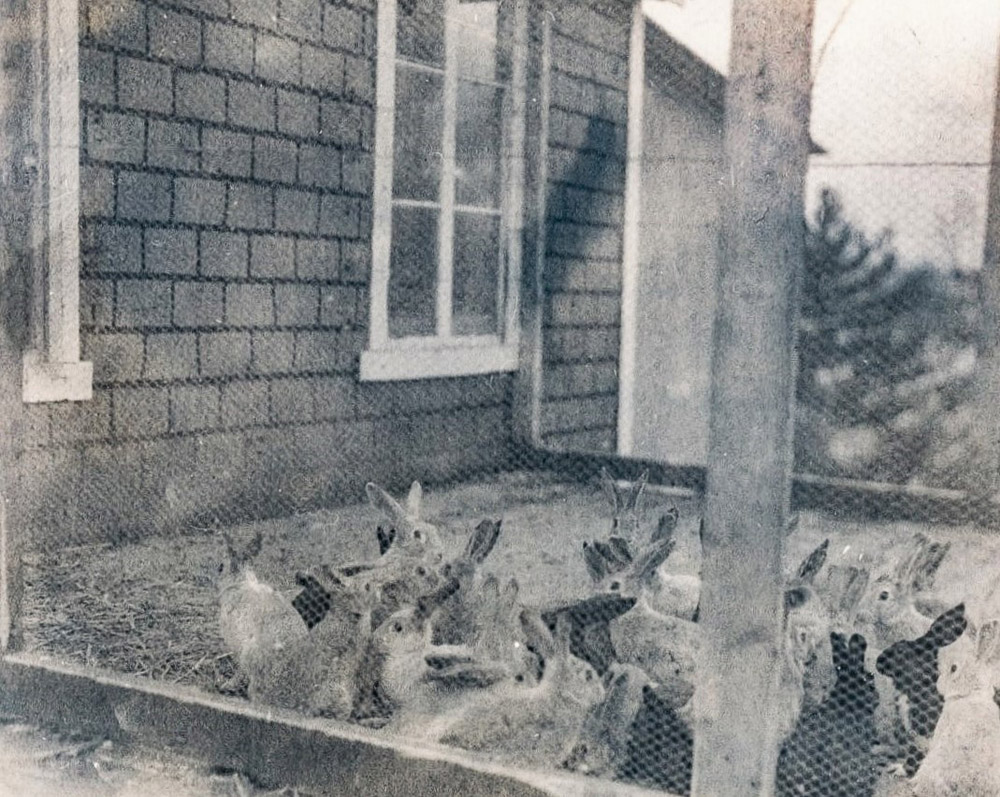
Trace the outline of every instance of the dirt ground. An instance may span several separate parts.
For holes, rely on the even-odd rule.
[[[66,659],[214,690],[218,682],[233,672],[217,632],[216,599],[211,576],[224,551],[221,539],[209,529],[188,529],[178,535],[115,547],[99,546],[34,553],[28,570],[26,648]],[[525,604],[545,605],[588,595],[589,581],[580,551],[583,540],[608,534],[612,510],[596,484],[570,484],[545,474],[511,473],[483,482],[424,492],[425,517],[443,526],[447,543],[458,553],[471,529],[484,517],[503,517],[503,532],[485,568],[502,578],[517,577]],[[993,588],[1000,551],[1000,537],[982,529],[844,520],[806,511],[786,545],[786,568],[789,573],[824,537],[831,540],[827,564],[850,564],[870,568],[873,578],[892,569],[917,530],[953,545],[938,574],[935,593],[946,602],[967,601],[972,608]],[[374,558],[378,552],[374,530],[380,518],[366,503],[353,506],[253,524],[236,530],[249,536],[258,527],[264,531],[264,548],[254,567],[261,578],[294,594],[294,571],[321,562],[338,564]],[[680,511],[677,550],[668,562],[668,570],[690,571],[700,513],[699,502],[694,497],[648,492],[644,510],[651,527],[665,508],[675,505]]]

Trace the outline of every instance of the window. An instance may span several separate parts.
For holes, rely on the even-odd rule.
[[[43,11],[44,96],[41,158],[43,225],[42,265],[44,273],[44,300],[39,302],[39,316],[33,330],[33,347],[24,356],[22,399],[26,402],[79,401],[92,398],[92,363],[80,361],[79,308],[79,139],[78,0],[48,0]]]
[[[522,4],[457,0],[380,0],[378,18],[378,56],[373,256],[369,349],[361,357],[362,380],[411,379],[515,370],[517,362],[517,333],[524,101],[524,30]]]

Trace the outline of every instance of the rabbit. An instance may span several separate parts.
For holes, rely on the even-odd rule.
[[[420,558],[435,566],[441,562],[444,550],[440,532],[437,527],[421,519],[422,487],[414,480],[409,491],[405,508],[377,484],[370,482],[366,485],[366,493],[373,507],[381,511],[391,523],[395,531],[391,544],[382,556],[388,556],[395,553]]]
[[[359,668],[358,703],[355,708],[355,718],[364,718],[382,711],[392,714],[391,725],[406,726],[414,719],[419,726],[421,710],[439,686],[427,680],[431,670],[428,658],[433,662],[439,657],[455,658],[454,646],[433,646],[431,642],[433,614],[459,589],[458,579],[451,578],[438,588],[418,598],[413,605],[400,608],[374,629],[367,645],[363,666]],[[468,650],[459,650],[460,657],[468,658]]]
[[[901,640],[917,638],[927,631],[934,617],[946,608],[928,600],[926,594],[933,585],[936,573],[950,549],[951,543],[938,543],[919,533],[913,537],[910,553],[897,564],[892,573],[884,574],[872,581],[858,611],[858,624],[872,635],[874,648],[880,651]]]
[[[892,570],[871,581],[862,601],[856,619],[857,627],[873,639],[873,651],[875,658],[896,642],[919,639],[929,628],[936,614],[928,613],[924,594],[932,585],[937,570],[948,552],[950,545],[935,543],[923,534],[917,533],[909,544],[909,551]],[[877,721],[880,736],[890,749],[901,741],[900,715],[896,688],[892,681],[877,668],[876,684],[881,697]],[[907,771],[911,773],[916,760],[911,757],[905,765]],[[917,677],[921,683],[926,683],[926,675]],[[940,607],[937,613],[941,613],[946,607]]]
[[[529,648],[529,639],[521,620],[523,609],[518,599],[519,583],[512,577],[501,590],[497,577],[491,574],[485,578],[474,594],[471,603],[471,625],[465,646],[470,650],[472,661],[495,664],[507,669],[513,679],[522,681],[526,678],[538,678],[541,673],[536,673],[537,657]]]
[[[633,546],[640,542],[640,502],[648,482],[649,474],[648,470],[643,471],[635,482],[623,488],[619,487],[606,468],[602,468],[600,475],[601,485],[614,510],[611,529],[611,538],[623,539]]]
[[[440,714],[433,734],[440,742],[468,750],[485,752],[519,766],[551,766],[562,760],[572,740],[576,737],[588,714],[604,698],[604,687],[594,669],[570,653],[569,646],[570,625],[565,617],[559,617],[555,635],[542,642],[544,665],[542,679],[535,685],[526,685],[508,680],[471,695],[450,711]]]
[[[573,654],[590,664],[603,677],[616,656],[610,623],[631,612],[644,593],[646,584],[656,578],[656,569],[669,555],[674,545],[674,539],[664,537],[649,545],[634,559],[629,544],[622,540],[622,550],[630,563],[627,569],[616,569],[596,583],[598,593],[583,600],[549,609],[542,613],[542,618],[550,630],[555,629],[556,618],[565,616],[571,627],[570,649]],[[587,546],[586,541],[583,548],[586,554]]]
[[[628,612],[635,606],[638,598],[612,593],[599,593],[578,601],[543,610],[539,614],[539,620],[553,633],[558,619],[563,616],[570,625],[570,650],[572,654],[589,664],[602,678],[616,657],[616,652],[612,641],[609,623]]]
[[[945,700],[937,688],[940,652],[958,640],[968,625],[964,604],[959,604],[934,620],[928,630],[916,639],[898,641],[878,655],[875,670],[890,680],[900,695],[893,697],[895,711],[887,742],[902,748],[895,756],[902,759],[896,768],[897,774],[911,775],[918,769],[938,723]]]
[[[366,665],[368,642],[372,634],[372,618],[374,609],[379,603],[378,586],[366,581],[352,590],[342,590],[328,615],[312,629],[308,640],[292,649],[302,659],[287,670],[287,677],[299,680],[306,695],[299,707],[308,714],[346,720],[350,718],[357,702],[358,670]]]
[[[826,539],[805,558],[785,586],[783,601],[783,636],[782,659],[777,673],[778,679],[777,701],[774,707],[778,717],[778,730],[782,737],[790,733],[801,714],[820,704],[832,687],[835,679],[831,649],[829,610],[820,598],[815,587],[815,578],[825,563],[830,541]]]
[[[261,552],[263,533],[258,531],[250,543],[240,551],[227,531],[222,534],[226,546],[227,560],[218,564],[219,615],[218,620],[220,633],[226,650],[235,658],[238,681],[245,681],[250,699],[264,698],[273,685],[273,678],[284,651],[308,638],[309,632],[306,624],[289,599],[269,585],[260,581],[248,563]],[[224,690],[233,688],[236,682],[222,686]]]
[[[454,560],[445,564],[441,569],[442,576],[456,578],[459,583],[459,590],[435,615],[432,640],[436,644],[459,644],[468,640],[474,632],[474,607],[478,591],[482,584],[480,568],[495,547],[501,531],[502,521],[483,519],[470,536],[463,554]]]
[[[687,703],[694,689],[686,690],[687,699],[680,697],[661,687],[646,683],[641,690],[641,704],[628,730],[625,756],[619,765],[616,773],[619,779],[649,788],[664,790],[681,797],[690,795],[693,766],[693,737],[689,721],[674,707],[679,703]]]
[[[947,797],[961,795],[965,797],[986,797],[1000,794],[1000,712],[997,702],[998,663],[1000,659],[1000,619],[990,619],[977,628],[970,622],[964,637],[956,644],[942,651],[937,686],[944,697],[944,706],[927,754],[910,783],[914,797]]]
[[[620,661],[640,667],[654,682],[665,683],[677,677],[693,683],[699,631],[695,623],[658,611],[654,604],[656,592],[659,587],[658,569],[674,550],[675,540],[669,536],[660,536],[650,543],[642,553],[637,556],[632,569],[609,579],[605,586],[607,592],[633,596],[637,599],[634,608],[610,622],[609,630],[612,643]]]
[[[634,666],[615,662],[610,667],[605,678],[606,691],[604,699],[589,711],[580,730],[573,740],[565,757],[560,764],[562,768],[594,776],[603,777],[614,775],[619,767],[623,765],[627,751],[628,731],[642,703],[642,688],[651,681],[642,670]]]
[[[821,705],[803,712],[791,734],[784,740],[779,753],[776,776],[776,796],[783,797],[798,795],[814,795],[818,797],[872,797],[880,773],[873,753],[876,742],[874,714],[879,698],[873,675],[865,669],[866,642],[863,636],[854,633],[849,640],[843,633],[831,632],[832,662],[836,671],[836,683]]]
[[[688,545],[694,549],[694,560],[691,564],[695,572],[665,572],[665,567],[670,566],[669,562],[660,568],[658,575],[659,583],[652,604],[659,613],[671,615],[683,620],[696,622],[698,618],[701,592],[700,560],[703,543],[704,523],[703,518],[699,523],[697,539]],[[673,535],[677,526],[678,514],[676,508],[672,508],[660,519],[654,539]]]

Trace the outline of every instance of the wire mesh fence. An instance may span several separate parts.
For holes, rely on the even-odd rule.
[[[80,3],[81,343],[95,370],[92,401],[25,405],[20,514],[32,529],[21,560],[20,649],[366,727],[394,737],[452,746],[520,768],[559,769],[683,796],[691,793],[699,655],[704,467],[714,254],[704,251],[718,229],[723,76],[650,19],[636,25],[627,4],[550,2],[537,18],[528,4],[455,0]],[[900,128],[863,129],[828,122],[872,89],[844,60],[890,61],[845,21],[830,38],[826,68],[845,78],[817,80],[813,157],[798,322],[794,495],[799,520],[786,537],[783,649],[771,706],[782,734],[776,794],[854,797],[952,781],[1000,794],[987,759],[965,760],[964,740],[997,732],[992,570],[998,544],[981,528],[995,519],[994,417],[983,364],[990,342],[981,256],[987,207],[988,140],[939,160],[908,145],[897,163],[886,140],[863,146],[849,135],[906,139]],[[645,144],[639,171],[629,171],[629,80],[644,59]],[[929,126],[959,140],[967,123],[953,105],[927,109],[921,84],[911,100]],[[659,316],[672,334],[641,334],[638,368],[621,369],[626,326]],[[631,451],[621,442],[625,392],[638,398]],[[643,179],[641,220],[627,219],[625,198],[637,173]],[[642,254],[623,268],[625,227],[636,222]],[[993,71],[971,103],[992,109]],[[626,296],[624,269],[639,271],[639,299]],[[965,717],[958,701],[970,693],[983,713]]]

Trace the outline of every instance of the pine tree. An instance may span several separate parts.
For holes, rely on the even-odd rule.
[[[806,264],[801,288],[798,357],[796,460],[799,471],[900,483],[919,478],[944,417],[968,396],[970,379],[954,369],[959,353],[979,343],[975,277],[925,266],[904,268],[893,249],[888,232],[871,239],[845,221],[842,204],[832,191],[824,190],[814,224],[807,229]]]

